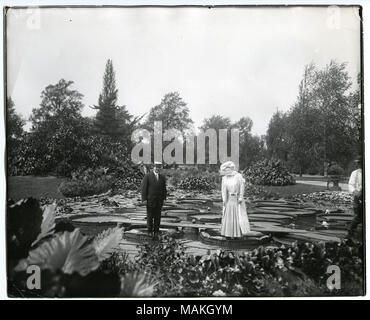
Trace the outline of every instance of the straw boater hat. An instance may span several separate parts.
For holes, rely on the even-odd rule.
[[[361,165],[362,161],[362,157],[358,155],[357,157],[356,155],[356,158],[354,160],[355,163],[360,163]]]
[[[228,161],[224,163],[220,166],[220,175],[225,176],[231,176],[236,174],[237,173],[235,163],[231,161]]]

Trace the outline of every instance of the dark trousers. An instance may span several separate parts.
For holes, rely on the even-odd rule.
[[[356,229],[358,225],[363,223],[363,201],[362,192],[361,195],[357,196],[354,196],[353,206],[354,214],[354,218],[352,221],[349,232],[350,232],[351,235]]]
[[[147,206],[147,224],[148,232],[157,232],[159,231],[161,216],[161,212],[162,206],[160,205],[156,205],[158,206]]]

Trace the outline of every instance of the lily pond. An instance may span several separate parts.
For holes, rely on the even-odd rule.
[[[247,200],[247,209],[252,231],[242,238],[230,240],[220,236],[219,230],[221,221],[222,203],[218,194],[193,194],[177,193],[168,197],[162,210],[161,233],[171,233],[182,243],[189,254],[202,255],[221,249],[230,249],[234,251],[245,251],[254,249],[261,245],[270,246],[277,246],[281,244],[290,244],[295,241],[312,242],[339,242],[346,234],[348,225],[353,217],[351,212],[342,208],[331,208],[330,211],[300,202],[281,199],[273,200]],[[119,226],[124,228],[124,238],[119,248],[133,258],[138,252],[138,243],[145,241],[154,241],[146,233],[146,208],[141,204],[138,193],[129,191],[122,195],[110,196],[106,194],[90,197],[66,200],[65,209],[58,219],[70,221],[76,227],[80,228],[82,232],[88,235],[95,235],[106,229]]]

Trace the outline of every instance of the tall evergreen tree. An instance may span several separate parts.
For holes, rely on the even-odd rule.
[[[137,119],[133,119],[133,116],[129,114],[125,106],[117,106],[118,90],[116,87],[115,72],[113,68],[112,60],[108,59],[105,69],[103,80],[103,88],[98,100],[98,105],[94,106],[93,108],[98,110],[96,116],[94,124],[97,133],[109,136],[115,139],[122,138],[127,138],[131,133],[133,126],[136,122]]]

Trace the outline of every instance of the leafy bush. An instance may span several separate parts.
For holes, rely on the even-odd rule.
[[[264,200],[275,198],[280,198],[279,194],[278,194],[275,192],[268,190],[262,186],[258,186],[248,183],[247,182],[245,189],[245,196],[249,197],[253,197],[257,199],[266,199]]]
[[[344,174],[344,169],[340,166],[336,164],[332,165],[328,168],[328,175],[335,176],[343,176]]]
[[[72,179],[61,183],[58,190],[66,197],[90,196],[107,192],[108,190],[117,191],[121,189],[128,190],[137,190],[140,185],[143,175],[138,168],[127,164],[127,165],[113,169],[101,167],[94,169],[79,170],[72,172]]]
[[[346,205],[352,205],[353,201],[353,195],[347,192],[337,191],[323,191],[321,192],[317,192],[306,194],[300,194],[294,195],[293,194],[292,199],[296,200],[311,201],[315,203],[320,202],[327,202],[334,206],[343,204]]]
[[[186,178],[191,177],[201,177],[206,178],[208,182],[216,186],[219,186],[221,182],[221,178],[220,173],[207,170],[199,170],[195,167],[192,166],[185,169],[176,169],[178,170],[170,169],[164,169],[163,173],[165,174],[168,179],[169,186],[170,185],[171,185],[175,187],[179,187],[179,186]]]
[[[81,119],[73,126],[69,125],[68,128],[58,128],[57,132],[45,142],[42,134],[36,133],[26,133],[19,143],[16,152],[18,157],[12,157],[8,163],[9,175],[40,175],[55,174],[68,177],[75,171],[84,170],[84,168],[90,168],[95,169],[101,167],[108,167],[112,169],[122,167],[131,166],[130,155],[130,147],[126,141],[115,141],[109,137],[92,134],[86,119]]]
[[[176,187],[180,184],[181,181],[184,177],[184,171],[180,170],[167,169],[162,172],[166,175],[167,179],[169,185]]]
[[[179,185],[178,186],[180,189],[187,190],[210,191],[216,188],[216,185],[213,180],[206,176],[189,176],[191,177],[186,177],[180,181]]]
[[[141,184],[144,175],[143,174],[138,167],[128,163],[126,165],[120,166],[110,170],[111,173],[114,179],[113,190],[119,191],[120,190],[138,190]]]
[[[256,163],[246,170],[244,172],[247,181],[253,184],[260,185],[265,185],[282,186],[295,184],[294,178],[288,171],[280,160],[263,160]]]
[[[207,178],[210,182],[217,186],[221,186],[222,177],[219,173],[219,172],[210,171],[206,171],[201,174],[202,176]]]
[[[106,178],[102,178],[104,179],[86,181],[82,180],[71,180],[62,182],[58,189],[64,196],[69,197],[86,196],[90,196],[107,192],[108,190],[112,188],[113,183],[112,179]]]

